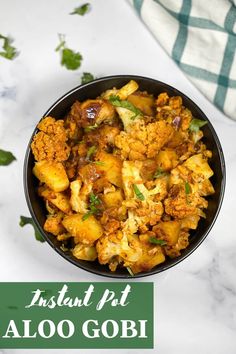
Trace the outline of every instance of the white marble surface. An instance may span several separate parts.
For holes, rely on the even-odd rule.
[[[227,170],[227,186],[224,202],[216,224],[205,242],[185,261],[161,275],[157,275],[139,281],[153,281],[155,285],[155,349],[147,351],[162,354],[212,354],[236,354],[236,250],[235,218],[236,192],[236,123],[230,120],[223,115],[199,93],[170,59],[139,20],[130,5],[124,0],[91,0],[92,10],[89,14],[83,17],[67,15],[71,10],[81,2],[73,0],[43,0],[39,1],[25,0],[0,0],[0,33],[9,34],[15,38],[15,45],[20,51],[19,57],[12,62],[0,58],[0,148],[13,151],[18,160],[7,167],[0,167],[0,239],[0,281],[102,281],[106,280],[78,269],[64,260],[47,245],[36,242],[32,236],[32,230],[29,226],[21,229],[18,225],[20,215],[29,215],[24,196],[22,178],[22,164],[27,143],[34,127],[41,116],[55,100],[70,89],[78,85],[82,71],[90,71],[99,77],[114,74],[138,74],[159,79],[175,86],[192,98],[206,113],[212,122],[220,138],[225,154]],[[58,54],[54,50],[58,43],[57,33],[66,33],[69,46],[80,51],[84,57],[82,68],[77,72],[71,72],[60,66]],[[0,354],[44,353],[44,350],[0,350]],[[94,350],[61,350],[60,353],[92,353]],[[110,350],[106,352],[134,353],[132,350]],[[48,350],[47,353],[58,353],[58,350]],[[95,350],[96,354],[105,350]]]

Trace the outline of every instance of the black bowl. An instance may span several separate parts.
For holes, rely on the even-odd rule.
[[[160,93],[165,91],[171,96],[178,95],[182,97],[184,105],[192,111],[194,117],[208,121],[208,124],[203,127],[204,135],[204,140],[207,144],[208,148],[213,151],[213,156],[211,160],[211,165],[214,171],[214,175],[211,180],[215,189],[215,194],[208,197],[209,206],[206,212],[206,219],[201,218],[197,228],[190,236],[190,245],[183,251],[179,257],[172,259],[167,259],[164,263],[157,266],[148,272],[138,274],[133,277],[137,278],[155,274],[163,271],[179,263],[192,253],[203,241],[206,237],[211,229],[218,215],[223,200],[225,185],[225,161],[220,143],[216,133],[210,121],[197,105],[185,95],[176,89],[162,82],[153,79],[137,76],[123,75],[102,78],[86,84],[76,87],[67,93],[53,104],[45,114],[44,117],[49,115],[58,119],[62,119],[76,100],[82,101],[89,98],[96,98],[104,91],[113,87],[121,87],[132,79],[138,82],[140,89],[152,93],[156,96]],[[95,274],[115,278],[131,278],[126,269],[119,269],[115,272],[110,272],[108,266],[103,266],[96,262],[83,261],[75,258],[69,251],[65,252],[60,249],[61,243],[52,235],[44,231],[43,227],[46,217],[46,212],[44,204],[42,200],[37,194],[36,189],[38,181],[32,173],[32,169],[34,165],[34,158],[30,148],[33,137],[37,132],[37,128],[35,128],[26,151],[24,167],[24,185],[26,198],[29,209],[33,219],[39,230],[49,245],[63,257],[78,267]]]

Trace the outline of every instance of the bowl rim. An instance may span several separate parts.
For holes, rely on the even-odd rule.
[[[116,79],[125,80],[123,79],[132,80],[143,80],[158,84],[172,91],[174,90],[179,95],[191,102],[199,111],[203,118],[207,121],[218,151],[221,169],[222,177],[220,184],[219,202],[213,219],[210,225],[206,229],[193,247],[185,254],[178,257],[174,258],[172,263],[165,265],[165,261],[159,268],[155,269],[155,267],[146,273],[139,273],[132,276],[129,273],[125,274],[119,274],[110,272],[104,273],[96,269],[88,269],[85,265],[78,263],[75,259],[71,258],[63,251],[60,248],[56,247],[42,227],[37,218],[33,209],[31,202],[27,180],[27,175],[29,159],[31,151],[31,142],[38,129],[36,124],[27,146],[24,160],[23,171],[23,179],[25,198],[32,218],[44,239],[59,255],[77,267],[93,274],[107,278],[118,279],[136,279],[154,275],[167,270],[177,265],[191,255],[201,244],[205,240],[215,223],[220,211],[223,201],[225,191],[226,179],[226,170],[224,154],[219,138],[210,120],[197,104],[185,94],[176,88],[162,81],[147,77],[138,75],[131,75],[125,74],[123,75],[112,75],[99,78],[85,84],[81,84],[68,91],[55,101],[50,107],[42,116],[39,121],[50,114],[51,111],[59,104],[72,94],[83,88],[95,85],[102,82]]]

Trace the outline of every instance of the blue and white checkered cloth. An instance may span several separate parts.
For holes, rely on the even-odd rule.
[[[188,77],[210,101],[231,118],[236,120],[236,7],[236,0],[131,0],[143,21],[155,36],[161,45],[174,60]]]

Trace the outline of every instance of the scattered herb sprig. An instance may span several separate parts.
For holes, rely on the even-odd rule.
[[[131,117],[131,119],[135,119],[138,116],[143,116],[143,113],[136,107],[130,102],[126,100],[122,100],[116,95],[110,95],[109,100],[112,105],[116,107],[120,107],[125,108],[133,112],[134,114],[135,115]]]
[[[13,162],[15,160],[16,160],[15,156],[9,151],[7,151],[0,149],[0,166],[6,166]]]
[[[66,67],[69,70],[74,70],[78,69],[81,65],[82,59],[83,59],[82,55],[78,52],[73,51],[75,50],[70,49],[66,46],[65,35],[61,34],[58,34],[60,42],[58,46],[56,47],[55,51],[58,52],[56,51],[60,52],[61,56],[61,65]]]
[[[82,220],[83,221],[87,220],[91,215],[96,214],[99,212],[99,209],[96,207],[101,204],[101,200],[93,193],[91,193],[89,197],[89,201],[90,201],[89,205],[89,209],[90,209],[87,213],[83,215]]]
[[[202,120],[201,120],[194,118],[193,120],[192,118],[189,128],[189,130],[193,132],[198,132],[200,128],[207,124],[209,122]]]
[[[142,201],[146,200],[145,199],[144,195],[143,195],[136,184],[133,184],[134,194],[135,192],[136,197]]]
[[[45,242],[44,238],[42,236],[37,227],[33,221],[32,218],[23,216],[20,216],[20,220],[19,224],[22,228],[23,227],[28,224],[32,225],[34,229],[34,235],[36,240],[41,242]]]
[[[86,3],[78,7],[74,8],[73,12],[69,13],[72,15],[76,14],[82,16],[83,16],[90,11],[91,7],[90,3]]]
[[[15,47],[13,46],[12,45],[13,40],[11,38],[4,36],[0,34],[0,40],[3,40],[3,44],[2,47],[3,51],[0,51],[0,56],[1,56],[9,60],[13,60],[18,54],[18,53]]]
[[[166,245],[167,243],[166,241],[161,239],[157,239],[154,237],[150,237],[149,240],[150,243],[155,244],[162,246]]]
[[[82,75],[81,80],[81,84],[85,84],[94,80],[95,80],[95,78],[92,74],[88,72],[84,72]]]

